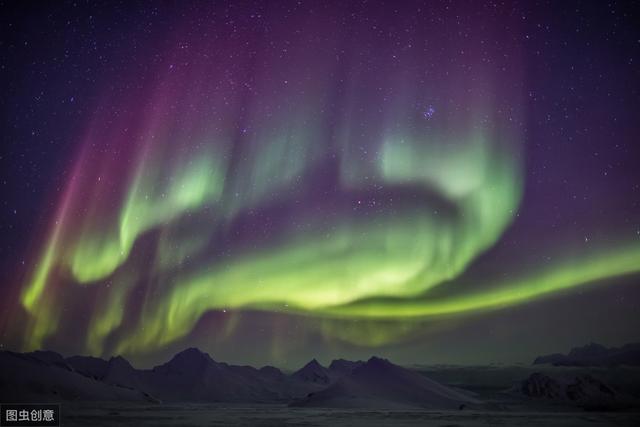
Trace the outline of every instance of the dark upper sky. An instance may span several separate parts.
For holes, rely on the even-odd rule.
[[[537,353],[559,351],[591,340],[613,345],[639,339],[640,203],[640,38],[638,6],[627,2],[281,2],[64,2],[1,2],[0,65],[2,123],[0,159],[0,273],[0,347],[9,349],[50,348],[65,353],[124,354],[139,364],[152,363],[185,346],[197,345],[223,361],[292,366],[310,358],[387,356],[401,363],[475,363],[527,361]]]

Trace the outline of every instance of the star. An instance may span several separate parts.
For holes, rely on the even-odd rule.
[[[435,112],[435,108],[431,105],[429,105],[422,113],[423,117],[428,120],[429,120],[434,116]]]

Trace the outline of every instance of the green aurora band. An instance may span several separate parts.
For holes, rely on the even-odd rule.
[[[161,229],[152,270],[161,297],[147,300],[143,306],[138,328],[127,330],[115,349],[119,353],[133,353],[161,347],[187,335],[202,315],[211,310],[244,309],[275,310],[333,319],[407,319],[405,326],[391,334],[373,335],[365,343],[376,346],[413,329],[410,322],[418,318],[456,315],[519,304],[558,291],[611,277],[640,271],[640,246],[636,244],[556,265],[534,275],[502,283],[465,295],[430,298],[428,290],[442,283],[451,286],[477,256],[494,244],[511,222],[521,197],[521,171],[515,157],[478,132],[451,144],[450,140],[425,144],[407,137],[387,138],[369,175],[386,187],[421,189],[442,195],[448,213],[433,206],[433,197],[428,195],[419,203],[389,205],[368,211],[365,215],[336,214],[328,228],[323,214],[300,213],[299,225],[282,230],[276,242],[235,253],[222,264],[214,259],[186,271],[180,267],[186,259],[204,250],[210,236],[200,230],[183,239],[174,228],[179,220],[209,206],[214,207],[210,224],[223,228],[244,208],[224,201],[224,187],[241,188],[242,182],[225,181],[224,152],[196,151],[167,177],[161,161],[147,158],[136,174],[113,227],[105,228],[103,222],[85,228],[73,245],[66,242],[67,251],[60,251],[60,231],[55,232],[40,265],[21,299],[34,320],[28,346],[35,348],[56,328],[56,314],[38,308],[38,296],[55,264],[63,263],[79,284],[89,285],[110,277],[110,289],[95,312],[88,328],[86,347],[93,355],[104,352],[104,341],[123,323],[125,303],[140,274],[126,262],[138,238],[153,229]],[[310,156],[291,165],[288,172],[276,175],[294,144],[282,138],[263,149],[273,154],[270,168],[264,168],[265,157],[257,155],[249,170],[261,159],[263,164],[254,179],[262,183],[261,191],[244,197],[245,210],[259,205],[264,196],[295,185],[292,181],[315,160]],[[355,192],[362,184],[339,172],[341,189]],[[53,253],[64,253],[63,259],[54,258]]]
[[[368,68],[354,61],[336,65],[335,50],[326,46],[343,46],[345,39],[323,32],[316,48],[303,43],[293,45],[290,59],[266,54],[250,88],[240,88],[227,72],[255,66],[211,47],[206,39],[201,50],[178,49],[170,63],[190,64],[173,68],[159,64],[158,79],[127,99],[105,97],[106,107],[97,110],[72,169],[43,246],[21,288],[19,302],[27,317],[23,338],[24,348],[39,349],[65,328],[79,327],[78,337],[89,354],[136,354],[160,349],[189,335],[206,312],[260,310],[318,319],[323,335],[374,346],[401,339],[427,322],[525,303],[557,292],[640,271],[640,240],[620,239],[615,246],[601,247],[580,257],[556,257],[556,262],[528,271],[510,272],[512,279],[481,277],[470,287],[464,273],[502,238],[516,218],[523,194],[523,122],[519,120],[521,78],[517,56],[495,56],[508,62],[509,72],[499,75],[475,53],[472,77],[466,68],[452,72],[428,68],[429,64],[449,61],[446,50],[460,50],[461,46],[449,46],[426,55],[412,55],[399,67],[387,60],[397,47],[379,48],[367,57],[380,66]],[[67,306],[87,314],[86,324],[79,325],[60,307]],[[435,120],[423,116],[425,100],[439,101]],[[217,334],[231,334],[231,326]],[[325,37],[337,37],[332,45]]]

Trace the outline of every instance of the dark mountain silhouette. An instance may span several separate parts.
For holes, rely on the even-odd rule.
[[[127,387],[134,389],[142,390],[148,393],[153,394],[141,378],[142,373],[134,368],[126,359],[120,356],[110,358],[106,365],[104,373],[100,380],[109,384],[117,385]]]
[[[65,359],[59,354],[55,352],[51,351],[44,351],[40,350],[37,351],[26,353],[24,355],[42,362],[46,364],[56,364],[61,366],[65,364]]]
[[[340,376],[349,374],[355,369],[363,365],[366,362],[360,361],[351,361],[343,359],[338,359],[332,361],[329,367],[329,371],[335,375]]]
[[[87,376],[92,377],[96,379],[100,379],[104,377],[108,364],[106,360],[99,358],[88,356],[73,356],[65,359],[66,363],[72,367],[75,371]]]
[[[602,410],[623,409],[638,404],[633,397],[618,391],[591,375],[565,376],[558,376],[554,377],[540,373],[533,373],[520,384],[520,392],[527,397],[535,399],[541,399],[558,403],[569,404],[590,410]]]
[[[103,382],[77,372],[65,362],[61,355],[51,352],[47,352],[46,356],[41,352],[23,354],[6,351],[0,353],[0,402],[40,402],[70,400],[110,401],[142,401],[153,402],[158,401],[142,391],[114,385]]]
[[[265,366],[261,368],[260,367],[259,371],[262,376],[269,379],[277,381],[283,381],[286,377],[286,376],[280,369],[270,366]]]
[[[558,353],[537,357],[532,364],[551,364],[555,366],[616,366],[621,365],[640,366],[640,343],[631,343],[618,348],[608,348],[596,343],[592,343],[581,347],[572,348],[567,355]]]
[[[526,396],[534,398],[540,398],[555,399],[564,398],[565,394],[564,387],[559,382],[547,375],[540,373],[534,373],[521,383],[520,391]]]
[[[393,364],[387,360],[374,357],[359,366],[330,386],[323,390],[309,395],[303,399],[293,402],[291,406],[318,407],[340,407],[344,408],[361,407],[391,408],[398,407],[415,407],[439,409],[460,409],[470,405],[479,405],[481,402],[459,391],[440,384],[418,373]]]
[[[331,374],[329,370],[325,367],[320,364],[316,359],[313,359],[302,368],[292,374],[292,378],[304,382],[313,383],[317,384],[328,385],[331,381]]]
[[[194,348],[189,348],[177,354],[168,362],[150,369],[136,369],[123,357],[117,356],[107,360],[85,356],[73,356],[65,359],[56,352],[42,351],[27,353],[0,352],[0,389],[2,401],[95,400],[135,400],[183,402],[289,402],[292,398],[300,397],[325,386],[329,380],[314,374],[325,374],[329,371],[313,360],[299,371],[299,375],[287,376],[275,367],[268,366],[258,369],[248,366],[237,366],[215,361],[206,353]],[[29,374],[20,375],[21,371]]]
[[[339,359],[332,361],[328,368],[313,360],[291,375],[287,375],[275,367],[266,366],[259,369],[249,366],[239,366],[215,361],[210,355],[195,348],[189,348],[177,354],[167,362],[150,369],[136,369],[125,358],[118,356],[106,360],[94,357],[74,356],[65,359],[58,352],[40,351],[28,353],[0,352],[0,402],[92,401],[278,403],[289,403],[293,406],[313,407],[458,409],[468,407],[479,407],[484,405],[465,391],[440,384],[415,371],[395,365],[387,360],[374,357],[365,362]],[[616,409],[628,406],[630,398],[590,375],[556,378],[537,373],[528,378],[515,390],[524,398],[574,405],[589,409]],[[573,350],[567,357],[582,360],[624,360],[635,348],[631,345],[614,351],[598,346],[588,346]]]
[[[235,366],[214,361],[208,354],[194,348],[190,348],[177,354],[167,363],[157,366],[150,370],[135,370],[127,375],[121,376],[129,379],[129,386],[141,389],[165,401],[248,402],[271,402],[289,399],[285,388],[273,368],[263,371],[247,366]],[[121,370],[126,368],[121,365]]]
[[[55,352],[40,352],[26,353],[0,352],[0,397],[4,401],[19,401],[24,402],[73,400],[201,402],[284,403],[295,401],[300,406],[336,406],[355,407],[360,406],[454,408],[478,402],[461,392],[436,383],[416,372],[394,365],[387,360],[372,358],[366,362],[337,359],[327,369],[314,359],[292,375],[286,375],[276,368],[269,366],[258,369],[248,366],[237,366],[215,361],[210,355],[195,348],[189,348],[177,354],[169,361],[150,369],[136,369],[125,359],[119,356],[106,360],[93,357],[75,356],[65,359]]]

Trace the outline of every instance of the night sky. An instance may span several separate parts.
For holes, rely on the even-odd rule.
[[[45,348],[68,354],[123,355],[141,367],[158,362],[184,347],[197,346],[221,361],[294,367],[310,359],[387,357],[398,363],[455,363],[528,362],[538,354],[561,351],[593,341],[613,346],[640,339],[640,9],[630,2],[415,2],[411,1],[221,2],[1,2],[0,7],[0,104],[2,112],[0,163],[0,348],[20,351]]]

